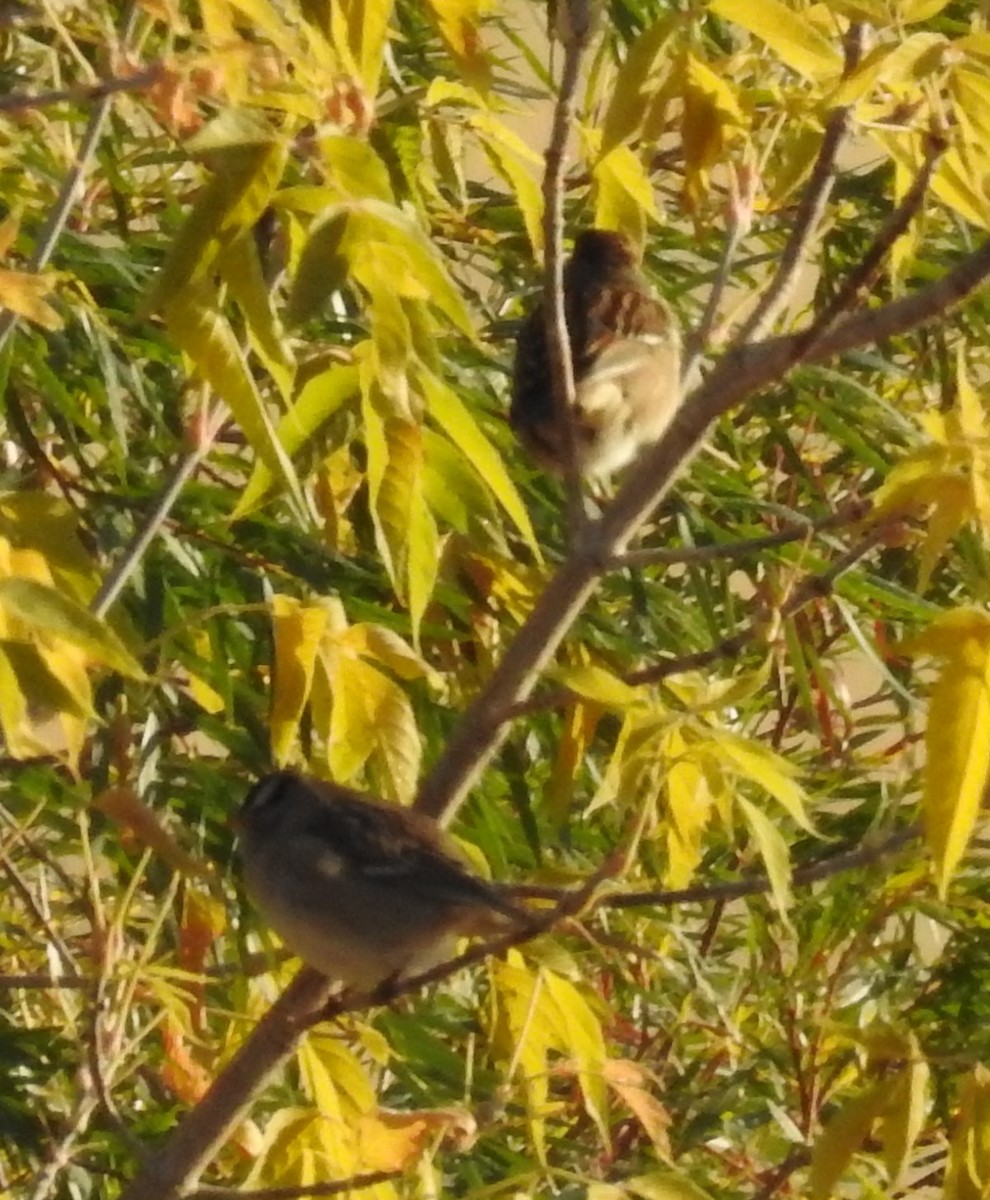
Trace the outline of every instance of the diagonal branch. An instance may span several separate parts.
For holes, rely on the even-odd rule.
[[[803,332],[729,350],[714,366],[702,385],[687,399],[661,440],[640,457],[602,517],[590,527],[586,544],[566,560],[549,583],[486,686],[467,709],[420,790],[416,808],[448,823],[506,736],[504,722],[512,707],[527,698],[594,590],[612,558],[624,552],[632,537],[670,490],[677,474],[695,454],[711,423],[750,394],[783,378],[799,362],[822,362],[840,353],[905,333],[943,315],[990,277],[990,238],[943,277],[910,296],[878,308],[853,313],[809,347],[802,347]]]
[[[791,296],[801,267],[804,263],[810,242],[822,219],[834,182],[838,152],[848,130],[850,111],[849,107],[840,107],[830,115],[808,185],[804,190],[792,230],[781,257],[780,265],[770,285],[753,312],[736,334],[733,345],[742,345],[765,336]],[[861,23],[850,25],[845,44],[845,77],[856,69],[862,56],[865,31]]]

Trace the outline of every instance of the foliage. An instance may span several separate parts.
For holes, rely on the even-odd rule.
[[[252,777],[289,763],[407,804],[570,553],[560,486],[523,459],[504,421],[512,336],[537,282],[545,237],[540,177],[561,49],[544,31],[542,7],[477,0],[149,0],[133,8],[69,2],[3,16],[1,303],[20,324],[4,326],[0,546],[0,865],[3,869],[0,1187],[33,1198],[116,1196],[242,1044],[292,971],[240,892],[229,819]],[[301,1187],[382,1172],[366,1193],[676,1197],[910,1193],[940,1181],[951,1198],[985,1194],[990,1165],[979,823],[990,758],[988,303],[979,291],[949,316],[822,364],[811,358],[719,421],[633,549],[662,552],[607,571],[454,826],[495,878],[557,887],[587,879],[620,846],[627,855],[587,914],[391,1006],[356,1012],[306,1034],[207,1168],[211,1183]],[[615,226],[645,245],[645,268],[688,328],[698,327],[730,232],[739,238],[708,353],[711,364],[775,276],[834,112],[849,125],[828,202],[778,332],[807,327],[831,305],[928,164],[932,183],[857,299],[865,312],[937,279],[990,228],[990,31],[981,6],[943,0],[610,1],[587,50],[565,198],[566,227]],[[62,231],[51,220],[88,125],[99,137]],[[859,57],[849,50],[853,22],[870,33]]]

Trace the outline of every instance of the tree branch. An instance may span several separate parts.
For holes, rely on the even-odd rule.
[[[804,191],[790,236],[785,246],[777,273],[755,309],[736,334],[733,345],[743,345],[765,336],[792,294],[800,267],[803,265],[812,236],[822,219],[834,182],[837,155],[848,128],[850,108],[841,106],[831,114],[808,185]],[[849,27],[845,47],[845,78],[856,69],[862,55],[864,39],[864,26],[858,22]]]
[[[575,28],[567,28],[563,35],[564,57],[560,86],[555,104],[549,143],[546,151],[543,185],[544,211],[544,309],[545,335],[551,374],[555,419],[564,435],[566,496],[572,541],[578,540],[585,523],[584,497],[573,418],[575,387],[572,357],[566,318],[563,281],[564,167],[567,143],[574,123],[574,101],[584,49],[587,43],[588,25],[586,21]],[[566,7],[572,0],[559,0]]]

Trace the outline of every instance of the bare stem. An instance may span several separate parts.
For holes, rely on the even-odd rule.
[[[587,36],[571,35],[564,40],[564,59],[561,81],[555,105],[549,143],[546,151],[543,185],[544,209],[544,306],[545,334],[551,373],[555,419],[564,437],[566,486],[569,522],[573,540],[578,539],[585,522],[584,496],[579,468],[574,423],[572,418],[575,396],[574,371],[566,317],[563,278],[564,170],[567,144],[574,122],[574,100]]]

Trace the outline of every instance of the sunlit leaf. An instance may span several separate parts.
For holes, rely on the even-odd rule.
[[[144,672],[140,664],[104,622],[61,591],[31,579],[12,577],[0,580],[0,610],[40,634],[64,640],[84,651],[93,660],[136,680],[144,678]]]
[[[972,836],[990,771],[990,616],[978,610],[960,609],[943,614],[922,634],[903,646],[906,653],[933,655],[942,661],[941,671],[931,691],[927,718],[923,805],[926,838],[933,857],[939,889],[943,896]]]
[[[842,54],[817,29],[800,14],[779,0],[761,0],[757,5],[747,0],[709,0],[708,11],[745,28],[765,42],[786,64],[803,77],[813,82],[825,82],[839,77],[843,64]]]
[[[277,595],[271,599],[273,637],[274,644],[273,681],[269,719],[273,761],[280,766],[286,765],[290,758],[300,720],[308,700],[318,648],[327,622],[327,610],[319,604],[306,605],[292,597]]]

